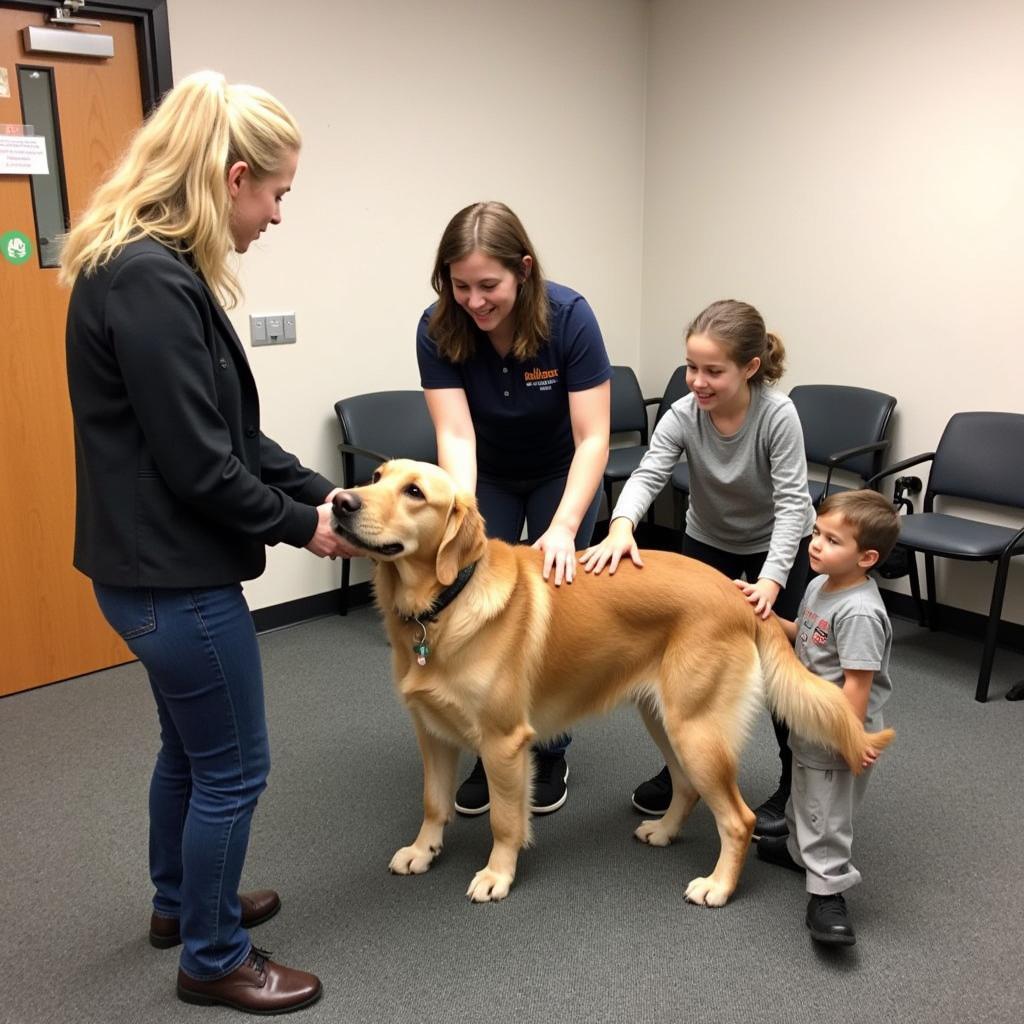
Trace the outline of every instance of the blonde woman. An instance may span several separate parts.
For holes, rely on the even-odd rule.
[[[146,668],[157,706],[162,741],[150,787],[150,872],[155,889],[149,939],[158,948],[183,944],[176,991],[187,1003],[222,1004],[253,1013],[282,1013],[308,1005],[321,996],[321,983],[314,975],[275,963],[250,943],[247,929],[275,915],[281,902],[273,891],[238,894],[252,814],[270,769],[261,667],[253,623],[239,584],[263,572],[266,544],[287,543],[323,557],[350,554],[329,525],[334,484],[304,466],[260,431],[258,393],[241,344],[223,310],[240,292],[228,261],[281,219],[280,205],[296,172],[301,137],[291,116],[273,97],[256,87],[228,85],[218,73],[192,74],[166,95],[72,231],[63,252],[62,279],[73,287],[67,321],[67,366],[76,438],[77,516],[74,564],[91,579],[102,612]]]

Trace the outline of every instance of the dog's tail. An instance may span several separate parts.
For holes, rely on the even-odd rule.
[[[800,663],[781,626],[775,618],[759,620],[756,642],[761,662],[766,698],[769,705],[794,731],[806,739],[834,750],[844,759],[854,774],[861,773],[864,758],[869,748],[880,751],[889,745],[895,737],[894,729],[889,728],[873,733],[866,733],[840,687],[813,674]]]

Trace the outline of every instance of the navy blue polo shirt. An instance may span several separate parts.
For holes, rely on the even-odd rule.
[[[612,372],[596,317],[585,299],[570,288],[548,281],[547,286],[550,305],[549,338],[534,358],[521,362],[513,356],[500,357],[485,333],[476,329],[475,354],[459,365],[439,357],[436,345],[426,331],[433,305],[424,312],[417,330],[417,355],[423,389],[462,388],[466,394],[476,437],[478,471],[482,475],[500,479],[539,480],[567,473],[575,450],[569,411],[569,392],[588,390],[611,378]]]

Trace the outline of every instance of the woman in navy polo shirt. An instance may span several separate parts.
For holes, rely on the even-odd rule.
[[[536,254],[519,218],[501,202],[482,202],[466,207],[452,218],[441,237],[431,281],[439,300],[424,312],[417,331],[417,352],[422,384],[437,436],[439,461],[461,488],[475,493],[490,536],[518,544],[525,521],[529,543],[544,552],[543,575],[557,585],[573,582],[576,551],[589,546],[600,502],[602,477],[608,457],[611,369],[597,320],[585,299],[571,288],[545,281]],[[565,803],[567,770],[564,756],[568,735],[535,749],[534,813],[551,813]],[[480,760],[456,793],[456,811],[469,815],[484,813],[489,807],[487,780]]]

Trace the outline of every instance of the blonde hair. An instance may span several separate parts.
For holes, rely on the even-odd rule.
[[[775,334],[767,332],[763,318],[756,308],[746,303],[735,300],[720,300],[710,305],[697,316],[687,329],[686,338],[699,334],[706,334],[727,350],[728,355],[737,366],[744,367],[755,357],[760,358],[761,363],[750,383],[765,382],[771,384],[779,380],[785,371],[785,348],[781,339]]]
[[[231,85],[217,72],[205,71],[188,76],[168,93],[133,137],[120,162],[96,192],[64,244],[60,283],[70,286],[81,272],[90,276],[129,243],[148,236],[185,254],[225,306],[235,305],[241,295],[238,280],[228,262],[233,247],[229,223],[231,205],[226,178],[228,167],[243,160],[256,179],[278,172],[289,152],[298,151],[302,141],[297,125],[284,107],[266,91],[251,85]]]
[[[537,254],[520,220],[510,208],[501,202],[490,201],[474,203],[458,212],[446,227],[438,247],[431,283],[439,298],[428,324],[428,332],[437,345],[440,356],[457,364],[474,355],[476,334],[470,317],[454,298],[450,266],[477,251],[496,260],[516,276],[518,283],[517,298],[511,314],[513,318],[513,336],[512,355],[520,361],[534,357],[548,338],[549,303],[546,284]],[[531,257],[532,265],[528,273],[524,271],[523,262],[525,256]]]

